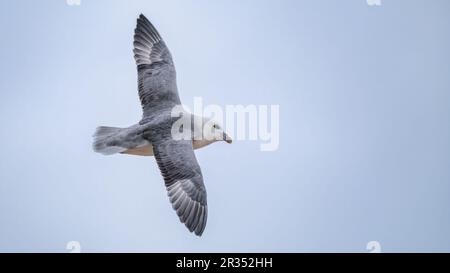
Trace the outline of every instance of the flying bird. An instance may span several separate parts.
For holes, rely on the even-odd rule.
[[[142,13],[137,20],[137,25],[134,32],[134,58],[137,66],[138,82],[138,93],[142,107],[143,113],[142,119],[136,124],[126,128],[109,127],[103,126],[97,128],[94,137],[93,147],[94,151],[105,155],[124,154],[143,156],[154,156],[164,180],[169,199],[180,220],[189,230],[199,236],[203,234],[207,221],[208,210],[207,203],[207,195],[201,170],[194,153],[194,149],[199,149],[217,141],[224,141],[231,143],[231,138],[227,135],[219,124],[213,120],[192,114],[182,108],[177,88],[175,67],[168,47],[156,29]],[[190,128],[178,129],[175,125],[180,122]],[[184,130],[188,131],[187,137],[179,137],[179,133]],[[179,116],[174,117],[174,109],[179,109]]]

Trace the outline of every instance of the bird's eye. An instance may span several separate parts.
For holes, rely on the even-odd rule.
[[[213,126],[214,129],[220,129],[219,125],[215,124]]]

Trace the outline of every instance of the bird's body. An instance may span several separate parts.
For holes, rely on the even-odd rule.
[[[160,128],[165,128],[164,123],[171,127],[173,126],[174,120],[167,114],[160,114],[156,120],[147,119],[143,124],[139,123],[127,128],[106,127],[104,126],[97,128],[96,139],[94,142],[94,150],[105,155],[109,155],[118,153],[142,156],[154,156],[153,148],[152,144],[145,135],[151,132],[164,131]],[[203,129],[200,126],[205,126],[200,116],[190,115],[190,120],[199,121],[201,122],[194,123],[200,125],[191,127],[192,145],[194,150],[202,148],[215,142],[215,139],[195,138],[197,132]]]
[[[98,127],[94,135],[93,149],[97,152],[106,155],[119,154],[126,154],[144,156],[154,156],[165,182],[170,200],[180,219],[190,231],[200,236],[203,232],[207,222],[207,206],[206,189],[203,182],[202,174],[194,153],[194,149],[198,149],[220,140],[232,142],[218,124],[208,119],[190,114],[182,108],[177,88],[175,67],[170,52],[162,38],[152,24],[141,14],[137,21],[134,38],[134,55],[138,72],[138,92],[143,111],[143,116],[140,122],[127,128],[108,127],[104,126]]]

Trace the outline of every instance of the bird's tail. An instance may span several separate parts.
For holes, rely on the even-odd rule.
[[[96,129],[94,136],[93,134],[94,139],[93,144],[93,150],[104,155],[110,155],[122,152],[126,150],[126,148],[117,146],[117,138],[120,133],[123,129],[121,128],[113,127],[101,126]]]

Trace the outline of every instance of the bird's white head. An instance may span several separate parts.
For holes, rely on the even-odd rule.
[[[196,116],[194,119],[194,139],[200,140],[204,140],[210,142],[220,141],[224,141],[230,144],[232,143],[231,137],[226,133],[221,125],[216,121],[212,119]]]

